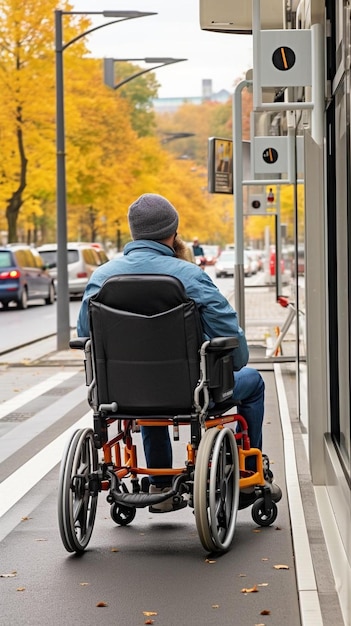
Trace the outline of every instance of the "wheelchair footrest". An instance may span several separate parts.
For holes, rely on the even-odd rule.
[[[118,491],[114,489],[110,489],[111,502],[122,504],[126,506],[138,508],[143,508],[147,506],[151,506],[165,501],[171,497],[177,495],[177,492],[172,489],[168,491],[157,494],[149,494],[140,492],[138,493],[124,493]]]

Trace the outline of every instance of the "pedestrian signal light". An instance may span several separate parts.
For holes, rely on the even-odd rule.
[[[274,197],[273,191],[271,187],[269,190],[269,192],[267,196],[267,202],[269,203],[273,203],[275,198]]]
[[[255,193],[257,194],[250,195],[247,206],[247,213],[253,215],[266,214],[266,195],[263,193],[259,194]]]

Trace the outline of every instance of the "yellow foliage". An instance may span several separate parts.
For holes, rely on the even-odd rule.
[[[117,226],[124,243],[129,239],[127,212],[129,204],[142,193],[151,192],[166,196],[180,213],[180,233],[186,241],[198,236],[201,242],[222,244],[234,240],[234,196],[222,194],[209,194],[207,190],[207,153],[208,137],[215,135],[232,137],[232,100],[224,104],[205,102],[198,106],[186,104],[175,113],[158,119],[158,133],[151,134],[154,122],[153,113],[147,104],[154,95],[157,84],[154,79],[142,82],[133,90],[123,89],[113,90],[103,85],[103,61],[87,56],[86,40],[82,38],[66,48],[63,55],[64,67],[64,99],[66,154],[67,222],[69,239],[89,239],[94,231],[99,239],[115,241]],[[19,193],[17,223],[21,235],[35,227],[43,238],[56,239],[56,149],[54,15],[58,0],[0,0],[2,23],[0,35],[0,230],[5,230],[9,201]],[[63,15],[63,43],[70,42],[90,27],[88,16]],[[293,237],[294,221],[294,201],[292,189],[282,186],[280,194],[281,222],[287,224],[288,237]],[[245,219],[245,236],[248,241],[262,238],[268,218],[255,217]],[[193,137],[161,146],[162,132],[194,132]],[[244,117],[242,134],[247,135],[251,107],[251,95],[245,92],[243,96]],[[303,194],[299,193],[299,217],[303,216]],[[60,8],[68,10],[72,8],[69,2],[59,2]],[[142,113],[137,119],[138,102]]]

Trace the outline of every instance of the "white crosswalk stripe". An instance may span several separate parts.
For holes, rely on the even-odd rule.
[[[28,402],[50,390],[61,383],[74,376],[78,372],[74,371],[62,371],[52,376],[38,384],[6,401],[0,405],[0,419],[4,418],[5,416],[23,406]]]
[[[0,517],[3,515],[17,502],[52,469],[59,463],[62,457],[65,446],[71,435],[75,430],[91,426],[91,410],[77,422],[54,440],[15,472],[7,479],[0,484]]]

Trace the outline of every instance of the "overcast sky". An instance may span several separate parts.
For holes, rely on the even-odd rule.
[[[252,35],[217,34],[201,30],[199,20],[199,0],[71,0],[75,10],[82,11],[122,10],[134,10],[154,12],[158,15],[139,18],[103,28],[92,35],[89,41],[90,49],[95,57],[131,58],[160,57],[187,58],[188,61],[162,68],[156,71],[157,79],[160,84],[159,97],[201,96],[202,79],[212,79],[214,93],[223,88],[233,92],[233,81],[244,76],[245,72],[252,67]]]

